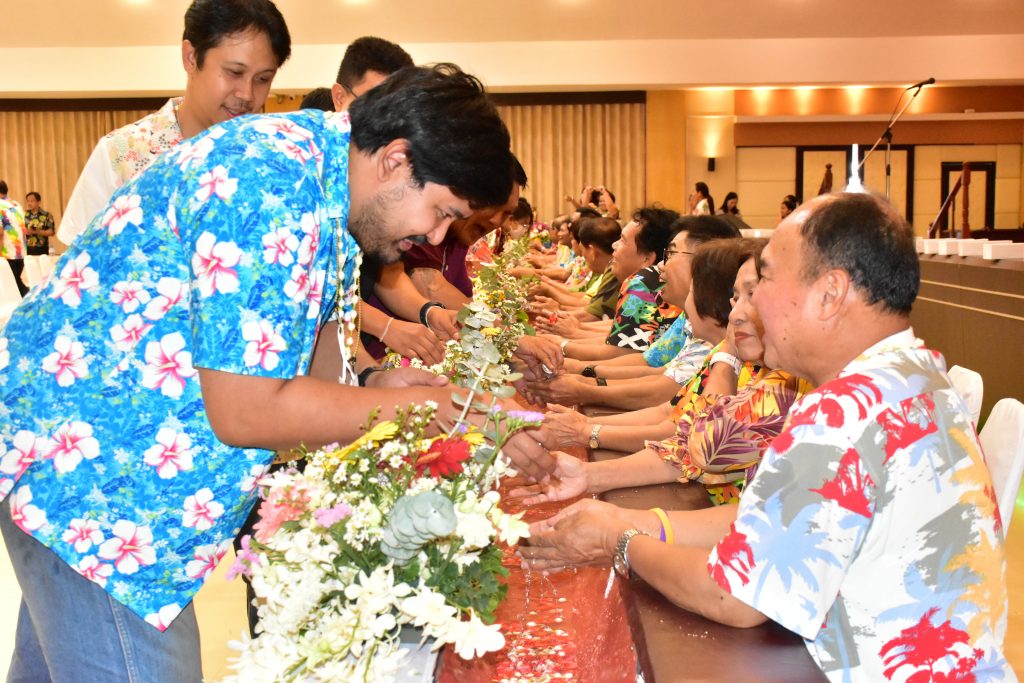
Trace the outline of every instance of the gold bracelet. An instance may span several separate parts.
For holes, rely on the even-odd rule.
[[[674,544],[674,531],[670,520],[665,511],[658,507],[650,508],[650,511],[656,514],[660,521],[662,526],[662,530],[660,540],[669,544]]]

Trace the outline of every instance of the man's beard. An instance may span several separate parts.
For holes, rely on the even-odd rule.
[[[381,265],[395,263],[401,259],[402,252],[398,247],[399,240],[389,240],[387,233],[387,216],[390,210],[404,199],[407,190],[417,188],[410,180],[409,184],[377,192],[363,208],[359,216],[349,216],[349,230],[364,253],[364,257]],[[422,244],[427,242],[425,235],[404,237],[408,242]]]

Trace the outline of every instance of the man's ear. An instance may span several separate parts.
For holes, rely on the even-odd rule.
[[[849,275],[846,271],[839,269],[832,269],[825,272],[818,280],[815,286],[820,320],[829,320],[840,314],[847,304],[847,299],[851,292]]]
[[[407,140],[399,138],[390,142],[376,152],[374,156],[377,173],[380,180],[385,182],[394,180],[398,178],[404,181],[411,177],[411,166],[409,162],[408,152],[409,144]]]
[[[331,93],[334,106],[336,112],[346,111],[350,103],[347,92],[344,87],[339,83],[334,83],[331,87]]]
[[[197,51],[190,41],[186,39],[182,41],[181,50],[183,67],[187,74],[191,75],[199,70],[197,59]]]

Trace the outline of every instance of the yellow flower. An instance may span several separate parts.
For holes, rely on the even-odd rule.
[[[345,460],[349,456],[358,449],[368,444],[381,442],[392,438],[397,434],[398,428],[397,424],[391,421],[385,421],[376,424],[371,430],[350,444],[337,451],[334,459],[341,461]]]
[[[481,329],[481,333],[485,336],[490,337],[497,336],[501,332],[499,328],[493,327],[487,327]]]

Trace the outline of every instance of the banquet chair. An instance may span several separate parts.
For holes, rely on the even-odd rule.
[[[0,267],[0,325],[4,325],[20,303],[22,298],[16,282],[15,277],[9,263],[4,259],[0,259],[1,264]]]
[[[977,426],[979,422],[983,397],[983,379],[979,373],[954,364],[947,372],[949,378],[953,386],[962,397],[971,415],[972,422]]]
[[[23,282],[27,287],[32,288],[42,280],[43,276],[39,256],[27,255],[24,260],[24,269],[22,275]]]
[[[1003,398],[995,404],[980,434],[980,440],[994,485],[1003,524],[1004,537],[1012,519],[1015,503],[1024,470],[1024,404],[1014,398]]]
[[[39,262],[41,273],[44,278],[50,274],[53,270],[54,258],[48,254],[43,254],[39,256]]]

